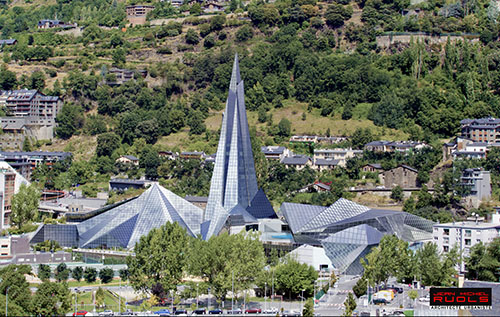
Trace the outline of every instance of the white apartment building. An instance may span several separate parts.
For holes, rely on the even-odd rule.
[[[445,253],[449,252],[453,247],[457,246],[462,253],[463,257],[468,256],[472,247],[480,242],[484,244],[490,243],[495,238],[500,236],[500,213],[497,213],[493,215],[491,222],[484,222],[471,220],[460,222],[437,224],[433,225],[433,242],[436,243],[440,252]],[[459,264],[461,273],[466,271],[464,260]]]
[[[1,211],[0,229],[4,229],[5,225],[10,222],[11,202],[12,196],[18,192],[20,187],[22,183],[29,185],[30,183],[20,174],[11,166],[7,162],[0,161],[0,213]]]
[[[355,150],[351,148],[346,149],[339,148],[335,149],[315,149],[313,158],[315,163],[317,159],[322,160],[322,159],[331,160],[338,160],[338,165],[344,167],[345,167],[347,160],[357,155],[360,155],[364,152],[361,150]]]

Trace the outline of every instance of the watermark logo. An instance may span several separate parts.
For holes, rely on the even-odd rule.
[[[447,309],[480,310],[487,310],[492,309],[492,293],[491,288],[430,288],[430,309]]]

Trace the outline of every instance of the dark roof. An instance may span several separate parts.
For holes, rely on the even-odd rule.
[[[324,159],[316,159],[315,161],[315,165],[324,166],[337,166],[339,164],[340,160]]]
[[[400,166],[406,169],[410,170],[416,173],[418,173],[418,170],[414,168],[407,165],[404,165],[404,164]]]
[[[282,154],[285,150],[287,148],[280,146],[262,146],[261,148],[261,152],[265,154]]]
[[[283,158],[282,163],[286,165],[303,165],[308,164],[306,163],[310,161],[310,157],[306,156],[295,156],[291,157],[287,157]]]
[[[387,145],[391,142],[387,141],[373,141],[368,143],[364,146],[380,146]]]
[[[377,163],[369,163],[365,165],[370,166],[377,169],[382,169],[382,168],[381,164]]]
[[[207,203],[208,199],[208,197],[202,196],[196,196],[186,195],[185,198],[186,201],[193,203]]]
[[[125,184],[140,185],[144,185],[145,183],[145,181],[144,180],[126,179],[112,179],[109,182],[111,185],[112,183],[117,184]]]
[[[205,153],[203,152],[181,152],[181,155],[202,155]]]
[[[459,122],[463,125],[467,125],[482,126],[491,127],[491,125],[496,125],[500,124],[500,119],[495,118],[491,117],[484,117],[486,118],[472,119],[465,119]]]
[[[124,157],[132,161],[137,161],[140,160],[136,157],[132,155],[125,155],[122,157]]]
[[[0,45],[12,45],[16,43],[18,41],[15,39],[7,39],[3,40],[4,39],[0,40]]]
[[[318,182],[313,185],[315,185],[326,190],[330,191],[331,189],[332,188],[328,185],[320,182]]]
[[[72,153],[68,152],[56,152],[38,151],[24,152],[20,151],[8,152],[0,151],[0,155],[8,159],[14,159],[21,156],[34,157],[39,157],[43,158],[50,157],[59,157],[57,158],[62,159],[73,156],[72,155]]]

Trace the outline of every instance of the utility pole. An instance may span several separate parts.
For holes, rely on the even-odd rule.
[[[198,309],[198,297],[199,299],[198,293],[198,289],[199,285],[197,282],[197,288],[196,303],[196,309]]]
[[[267,308],[267,282],[265,282],[265,291],[264,295],[265,303],[264,309],[266,312]]]
[[[232,292],[231,309],[231,313],[234,314],[234,295],[235,297],[234,290],[234,271],[232,271]]]
[[[274,290],[274,268],[272,271],[272,287],[271,302],[271,307],[273,307]]]
[[[173,296],[174,293],[172,289],[171,291],[171,312],[173,315],[173,309],[174,297],[173,298],[174,294]]]

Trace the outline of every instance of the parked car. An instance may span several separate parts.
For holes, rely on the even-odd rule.
[[[250,308],[248,309],[247,310],[246,308],[245,313],[253,313],[251,314],[260,313],[263,311],[259,308]]]
[[[214,310],[210,310],[209,313],[210,314],[223,314],[223,311],[220,309],[212,309]]]
[[[104,311],[99,313],[99,316],[114,316],[114,314],[112,310],[104,310]]]
[[[177,309],[174,314],[177,315],[187,315],[187,310],[183,309]]]
[[[206,314],[206,309],[202,308],[198,308],[200,309],[193,310],[192,315],[202,315]]]
[[[229,314],[233,314],[231,315],[238,314],[242,314],[242,310],[239,308],[237,308],[233,310],[229,310],[225,313]]]
[[[84,310],[79,310],[81,311],[77,311],[77,312],[72,314],[72,316],[85,316],[90,313],[88,313],[88,312]]]
[[[134,314],[134,313],[131,309],[127,309],[126,311],[120,313],[120,315],[125,316],[133,316]]]
[[[159,310],[154,312],[155,315],[162,316],[170,316],[170,311],[167,309],[161,309]]]
[[[398,287],[393,285],[391,286],[385,286],[380,288],[380,290],[392,290],[396,296],[397,293],[398,294],[399,294],[403,293],[403,289],[402,287]]]
[[[373,304],[387,304],[390,302],[384,298],[376,298],[372,300]]]
[[[424,297],[419,298],[419,301],[422,302],[428,302],[426,303],[430,302],[430,295],[428,294]]]

